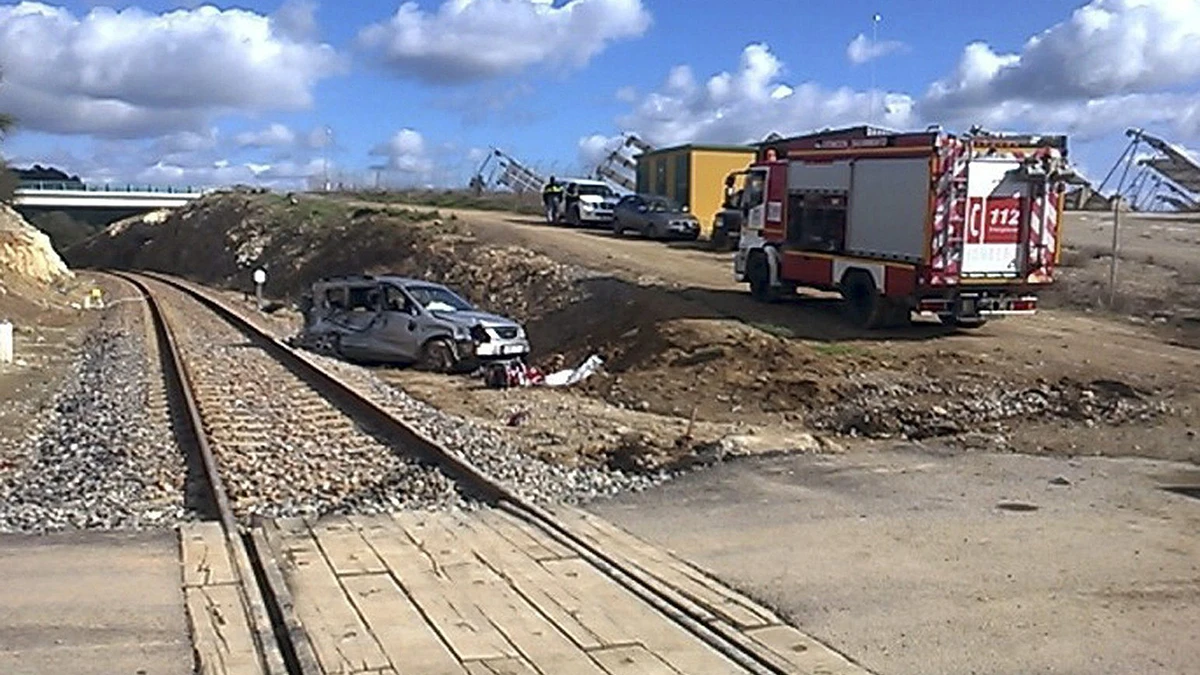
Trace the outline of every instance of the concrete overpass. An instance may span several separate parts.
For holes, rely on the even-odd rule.
[[[203,195],[205,191],[195,188],[140,186],[83,186],[77,183],[25,182],[14,193],[14,206],[19,209],[75,211],[84,210],[134,212],[181,207]]]

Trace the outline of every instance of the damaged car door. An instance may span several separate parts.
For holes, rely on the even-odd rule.
[[[383,303],[381,319],[376,336],[389,356],[396,361],[415,362],[420,356],[423,339],[422,322],[420,316],[420,308],[402,289],[392,284],[382,284]]]
[[[350,285],[345,288],[344,304],[330,313],[329,321],[338,327],[339,338],[338,351],[349,358],[375,358],[383,355],[377,343],[377,330],[382,318],[382,293],[378,284],[367,283]]]

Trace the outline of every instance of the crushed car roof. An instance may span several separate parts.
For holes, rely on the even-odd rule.
[[[394,274],[383,274],[379,275],[351,275],[328,277],[322,278],[318,283],[351,282],[376,282],[383,281],[405,285],[424,285],[431,286],[446,287],[445,285],[438,282],[402,276]]]

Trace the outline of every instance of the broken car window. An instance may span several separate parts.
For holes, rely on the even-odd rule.
[[[470,311],[474,309],[472,305],[446,288],[435,286],[410,286],[406,289],[415,300],[428,310],[433,311]]]
[[[411,305],[410,301],[398,287],[389,285],[385,290],[385,311],[410,313]]]
[[[354,311],[377,311],[380,305],[380,292],[378,287],[374,286],[349,287],[349,303],[347,309]]]

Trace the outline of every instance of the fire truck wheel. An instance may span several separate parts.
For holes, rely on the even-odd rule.
[[[987,323],[987,319],[979,317],[974,318],[953,318],[953,324],[956,328],[969,330],[979,328],[983,326]]]
[[[762,253],[752,254],[748,264],[747,275],[751,293],[753,298],[761,302],[773,303],[779,300],[779,290],[771,286],[767,259]]]
[[[884,297],[880,299],[884,304],[884,308],[882,320],[878,327],[895,328],[900,328],[910,326],[912,312],[911,308],[905,300]]]
[[[844,306],[848,319],[858,327],[870,329],[883,327],[894,314],[887,299],[880,294],[870,276],[864,272],[852,271],[847,274],[843,281],[841,290],[844,301]]]
[[[722,229],[718,228],[713,231],[710,240],[710,242],[713,248],[720,251],[724,251],[728,249],[729,241],[728,234]]]
[[[435,338],[425,343],[422,348],[418,366],[423,370],[439,373],[449,373],[453,371],[456,365],[456,359],[453,347],[447,340]]]

